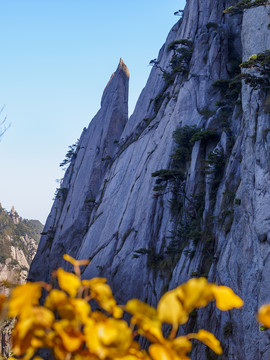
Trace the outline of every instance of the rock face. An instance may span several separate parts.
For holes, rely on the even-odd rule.
[[[270,11],[270,4],[255,6],[233,14],[222,14],[234,1],[188,0],[182,19],[173,27],[155,62],[148,81],[139,98],[133,115],[128,119],[128,71],[122,60],[107,86],[102,97],[101,109],[83,132],[69,165],[44,229],[37,254],[31,266],[29,279],[49,281],[52,270],[63,265],[62,254],[67,253],[76,258],[91,259],[91,264],[83,269],[83,277],[106,276],[120,304],[135,296],[154,305],[165,290],[176,286],[192,276],[208,276],[209,281],[230,286],[246,303],[242,310],[222,313],[211,307],[198,312],[196,325],[188,323],[186,327],[192,330],[203,328],[214,332],[224,345],[224,359],[270,359],[268,332],[260,332],[255,316],[259,305],[270,301],[268,287],[270,267],[270,240],[269,115],[269,89],[250,85],[240,77],[239,65],[255,53],[263,53],[270,48],[270,32],[268,27]],[[210,359],[212,355],[199,345],[192,356],[197,359]],[[254,68],[241,71],[259,76]]]

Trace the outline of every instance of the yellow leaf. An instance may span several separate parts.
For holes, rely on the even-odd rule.
[[[96,354],[99,358],[104,359],[107,355],[107,349],[102,347],[99,340],[97,332],[97,326],[95,322],[92,318],[89,318],[86,325],[83,330],[85,337],[85,341],[87,346],[91,353],[92,353]]]
[[[152,344],[149,348],[149,352],[153,360],[190,360],[190,358],[185,354],[191,350],[192,346],[191,342],[189,340],[185,339],[181,339],[181,342],[183,342],[183,346],[181,349],[179,346],[178,351],[174,349],[171,342],[167,342],[167,344],[166,345],[156,344]]]
[[[104,359],[107,357],[111,358],[118,357],[125,355],[127,350],[132,342],[132,335],[131,330],[128,326],[126,322],[122,320],[118,320],[111,318],[107,318],[106,320],[96,323],[90,318],[84,329],[84,332],[86,336],[86,343],[90,351],[98,356],[99,358]]]
[[[65,260],[75,266],[86,265],[88,265],[90,262],[90,260],[77,260],[70,256],[71,255],[65,254],[63,256],[64,260]]]
[[[52,312],[44,307],[40,306],[36,307],[35,307],[32,309],[33,313],[35,326],[39,326],[43,328],[49,329],[51,328],[54,321],[55,320],[54,315]]]
[[[55,289],[50,292],[45,301],[45,306],[53,310],[57,310],[59,315],[63,319],[67,319],[71,320],[78,316],[81,322],[85,323],[91,310],[90,306],[86,300],[79,298],[69,298],[66,293],[60,290]]]
[[[184,356],[192,350],[192,344],[190,340],[189,340],[187,336],[182,336],[175,338],[172,342],[172,346],[174,350],[176,353],[182,355],[180,356]]]
[[[125,307],[125,310],[131,314],[136,316],[140,315],[148,317],[153,319],[158,317],[157,314],[157,310],[153,307],[137,299],[132,299],[128,301]]]
[[[17,322],[13,331],[12,337],[14,350],[15,355],[21,355],[27,350],[30,345],[33,347],[38,347],[38,343],[44,344],[42,337],[44,337],[45,333],[43,329],[51,329],[54,321],[54,314],[49,310],[40,306],[36,306],[31,308],[27,307],[19,316]],[[41,339],[35,339],[35,337],[41,337]]]
[[[116,320],[112,318],[108,318],[105,322],[99,323],[97,324],[97,328],[98,336],[102,344],[109,346],[116,347],[119,349],[119,353],[123,353],[130,345],[132,341],[132,335],[131,330],[128,326],[126,322],[122,320]]]
[[[270,304],[265,304],[261,306],[258,312],[257,317],[258,321],[264,325],[265,327],[270,328]]]
[[[114,318],[119,319],[123,316],[123,311],[119,306],[115,306],[113,309],[113,313],[112,314]]]
[[[184,308],[189,314],[193,309],[206,306],[208,303],[214,299],[212,291],[213,284],[208,283],[205,278],[193,278],[188,281],[180,286],[178,287],[183,291],[179,294]]]
[[[63,306],[67,303],[68,299],[68,298],[66,293],[62,291],[57,289],[52,289],[45,300],[45,304],[44,302],[45,307],[47,307],[52,310],[56,310],[58,308]]]
[[[234,308],[238,308],[242,307],[244,303],[242,299],[234,293],[232,289],[228,287],[224,286],[217,286],[213,285],[213,294],[216,300],[216,305],[219,309],[223,311],[230,310]]]
[[[11,297],[9,303],[9,316],[11,317],[15,317],[21,313],[21,312],[27,308],[31,307],[38,304],[40,296],[41,296],[41,288],[40,284],[28,282],[25,284],[17,286],[13,291],[12,290]]]
[[[90,287],[96,284],[101,283],[106,283],[108,279],[104,278],[97,277],[89,280],[82,280],[82,285],[86,287]]]
[[[188,319],[188,313],[184,308],[181,299],[183,296],[182,290],[178,287],[176,289],[169,291],[162,296],[158,304],[157,309],[159,319],[163,322],[169,323],[175,326],[186,323]]]
[[[173,354],[171,354],[169,349],[160,344],[151,344],[149,348],[149,352],[153,360],[172,360],[174,359]]]
[[[158,317],[157,310],[149,305],[137,299],[132,299],[125,305],[125,310],[133,315],[131,322],[138,326],[138,332],[142,335],[146,337],[153,342],[163,342],[164,340],[161,328],[161,322]]]
[[[91,297],[95,299],[102,308],[106,311],[112,314],[115,314],[118,319],[122,316],[123,312],[121,308],[117,306],[116,302],[112,293],[111,289],[109,285],[101,282],[93,282],[90,286],[91,293]]]
[[[32,347],[37,349],[40,348],[44,347],[44,341],[37,338],[32,338],[31,341],[31,345]]]
[[[86,323],[91,310],[90,306],[86,300],[78,298],[75,299],[70,299],[70,302],[73,307],[74,307],[74,313],[78,315],[81,322],[84,324]]]
[[[77,293],[80,286],[81,286],[81,282],[79,278],[75,275],[71,273],[65,271],[64,269],[60,268],[57,271],[57,276],[60,288],[68,293],[69,293],[70,296],[75,297]]]
[[[186,335],[190,338],[196,339],[201,341],[202,342],[210,348],[216,353],[220,355],[223,352],[219,341],[213,334],[205,330],[201,329],[197,334],[192,334]]]
[[[61,337],[63,347],[69,352],[73,352],[79,350],[82,345],[83,341],[81,332],[76,332],[71,323],[67,320],[61,320],[55,323],[54,324],[54,328],[59,336]]]

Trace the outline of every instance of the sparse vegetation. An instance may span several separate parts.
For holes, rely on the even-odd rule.
[[[64,201],[65,201],[66,197],[68,193],[68,188],[64,187],[59,187],[61,188],[57,188],[55,192],[55,198],[53,199],[60,199]]]
[[[183,15],[184,10],[179,10],[175,12],[174,13],[175,16],[179,16],[182,17]]]
[[[167,190],[173,193],[173,197],[171,200],[171,209],[178,211],[179,206],[182,207],[178,200],[180,192],[183,196],[183,182],[185,178],[186,165],[190,158],[193,145],[191,142],[192,136],[201,130],[193,126],[185,126],[176,130],[173,134],[173,138],[175,143],[175,147],[173,152],[171,156],[172,160],[171,169],[161,169],[153,173],[152,172],[152,176],[157,178],[155,184],[154,191],[165,191],[169,182],[171,188]]]
[[[201,130],[195,133],[194,134],[191,139],[190,141],[191,145],[194,145],[196,141],[201,141],[205,143],[211,140],[215,141],[219,139],[219,136],[216,130],[214,129],[208,129],[206,130]]]
[[[168,46],[168,51],[173,51],[173,55],[169,64],[171,69],[171,71],[166,70],[161,67],[158,60],[154,59],[149,62],[149,65],[155,67],[161,71],[164,80],[167,86],[163,89],[162,94],[165,92],[168,86],[173,84],[175,79],[178,74],[185,76],[188,74],[190,61],[193,53],[193,44],[190,40],[186,39],[181,39],[172,42]]]
[[[211,110],[207,107],[204,107],[204,108],[200,110],[198,108],[198,113],[204,117],[205,119],[209,119],[211,116],[215,115],[216,111],[217,110]]]
[[[217,29],[218,28],[218,24],[213,22],[210,22],[206,24],[206,26],[208,30],[212,28],[213,29]]]
[[[265,52],[253,55],[246,61],[239,65],[242,69],[246,69],[246,72],[241,75],[245,82],[255,89],[260,89],[265,90],[270,89],[270,50],[266,50]]]
[[[221,179],[222,179],[225,165],[224,151],[221,149],[215,148],[214,150],[209,152],[205,161],[206,165],[206,174],[208,174],[212,176],[211,184],[212,188],[212,196],[215,196],[219,186]]]
[[[223,11],[224,14],[237,14],[243,12],[243,10],[253,8],[251,7],[256,7],[270,4],[268,0],[243,0],[234,5],[235,6],[231,6]]]
[[[63,168],[63,170],[66,170],[67,167],[70,163],[75,157],[78,150],[78,144],[79,140],[77,140],[76,143],[73,144],[68,147],[68,150],[65,156],[65,159],[61,162],[59,166]]]

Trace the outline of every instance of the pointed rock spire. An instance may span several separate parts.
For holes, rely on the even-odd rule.
[[[66,252],[73,256],[88,229],[86,225],[90,221],[92,211],[96,205],[96,200],[102,184],[107,182],[105,175],[107,169],[111,164],[112,159],[117,150],[117,144],[120,139],[124,128],[128,119],[128,95],[129,73],[128,69],[121,58],[118,67],[106,87],[102,96],[101,107],[96,115],[91,121],[87,130],[83,130],[74,158],[66,172],[62,184],[49,215],[40,241],[39,250],[31,266],[29,278],[39,279],[44,278],[44,271],[48,279],[53,269],[59,266],[61,262],[62,254]]]
[[[129,79],[129,77],[130,75],[128,67],[127,67],[122,58],[120,58],[119,65],[118,64],[118,69],[123,71],[126,75]]]
[[[128,68],[121,58],[120,59],[117,69],[111,76],[111,77],[104,90],[101,101],[101,108],[107,100],[107,96],[111,96],[114,92],[121,93],[122,91],[126,92],[128,89],[129,76],[129,72]],[[127,96],[123,94],[124,97]],[[124,98],[121,95],[122,99]]]

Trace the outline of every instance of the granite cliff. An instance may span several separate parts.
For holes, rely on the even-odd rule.
[[[269,68],[270,32],[269,28],[270,6],[268,1],[245,1],[188,0],[182,17],[170,32],[156,59],[152,60],[153,69],[132,116],[128,119],[128,70],[122,59],[103,93],[100,110],[83,132],[76,148],[69,158],[70,163],[57,194],[29,274],[29,280],[50,280],[51,271],[60,266],[66,266],[61,259],[64,252],[81,259],[90,258],[92,263],[83,269],[83,277],[103,276],[107,277],[120,304],[135,296],[154,305],[165,290],[176,286],[193,276],[207,276],[210,281],[229,286],[246,301],[243,310],[223,313],[212,308],[197,312],[186,327],[192,329],[204,328],[213,332],[222,342],[224,349],[224,359],[270,359],[269,333],[260,331],[255,316],[260,305],[270,301],[269,287],[270,261],[270,186],[269,167],[270,121]],[[198,359],[210,359],[214,356],[198,345],[192,357]]]

